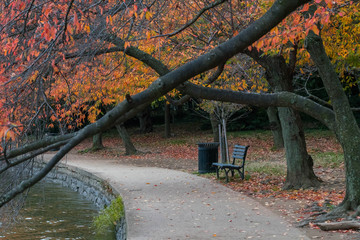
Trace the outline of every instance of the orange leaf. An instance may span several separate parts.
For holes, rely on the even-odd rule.
[[[302,12],[307,12],[309,9],[309,4],[308,3],[304,5],[301,11]]]
[[[312,31],[317,35],[319,35],[319,30],[317,26],[315,25],[314,24],[311,28]]]
[[[130,47],[130,42],[125,42],[124,47],[125,49],[129,47]]]

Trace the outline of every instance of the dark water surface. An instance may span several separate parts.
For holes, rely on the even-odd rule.
[[[99,208],[95,205],[76,192],[64,187],[59,184],[51,183],[39,183],[30,190],[24,209],[21,210],[18,221],[13,228],[8,229],[6,233],[0,233],[0,239],[13,240],[34,240],[38,239],[47,240],[60,239],[58,240],[73,239],[95,239],[93,228],[91,228],[93,217],[98,214]]]

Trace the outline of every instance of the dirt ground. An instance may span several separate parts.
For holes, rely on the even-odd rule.
[[[173,169],[192,173],[196,174],[198,167],[198,155],[197,142],[211,142],[211,134],[199,130],[190,132],[185,131],[182,129],[176,129],[176,135],[168,140],[162,137],[162,129],[156,129],[153,133],[143,135],[131,133],[134,144],[141,153],[130,156],[124,156],[124,150],[121,139],[114,135],[105,136],[103,141],[105,149],[95,152],[85,150],[91,147],[91,138],[81,144],[71,153],[88,155],[92,157],[107,158],[116,159],[119,163],[140,166],[156,167]],[[235,190],[246,194],[263,205],[282,216],[287,220],[295,224],[300,220],[309,217],[312,213],[308,213],[307,210],[316,203],[322,204],[325,199],[338,199],[333,204],[338,204],[344,194],[345,182],[343,164],[335,168],[319,166],[315,165],[314,170],[317,176],[323,180],[321,188],[307,192],[300,190],[295,194],[281,191],[281,185],[284,179],[283,176],[274,176],[270,177],[266,176],[261,182],[272,181],[279,184],[278,189],[275,194],[259,194],[263,192],[254,192],[252,188],[246,188],[246,182],[235,179],[228,184],[221,180],[217,180],[214,174],[205,174],[203,176],[219,182]],[[248,162],[264,161],[282,164],[286,170],[284,150],[272,150],[271,134],[267,133],[263,134],[252,133],[240,136],[229,136],[229,145],[231,146],[236,143],[251,145],[247,158]],[[341,149],[334,137],[328,134],[316,133],[307,138],[308,153],[313,154],[321,152],[330,152],[341,153]],[[360,233],[357,231],[339,231],[325,232],[312,225],[302,228],[311,239],[318,239],[335,240],[344,239],[348,240],[353,239],[360,239]],[[259,177],[260,180],[264,177],[257,173],[252,175],[252,179]],[[249,182],[250,185],[255,183]]]

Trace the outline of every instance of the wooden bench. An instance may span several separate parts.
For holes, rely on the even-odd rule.
[[[247,151],[250,146],[235,145],[233,152],[232,158],[233,158],[232,164],[222,163],[213,163],[212,165],[216,168],[217,178],[219,178],[219,171],[224,170],[226,175],[226,182],[229,182],[229,178],[228,175],[230,171],[233,177],[234,175],[234,171],[236,170],[238,171],[241,178],[242,179],[246,178],[245,177],[244,166],[247,153]]]

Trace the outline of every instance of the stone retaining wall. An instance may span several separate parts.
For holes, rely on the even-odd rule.
[[[111,201],[120,195],[116,190],[112,188],[110,184],[106,181],[92,174],[81,169],[63,164],[58,164],[45,178],[46,181],[49,181],[62,184],[62,185],[71,189],[77,192],[82,195],[87,199],[91,201],[99,207],[103,208],[110,205]],[[125,240],[127,237],[127,233],[126,231],[127,227],[125,214],[124,217],[117,222],[116,229],[116,240]],[[38,161],[39,166],[46,164],[42,161]]]

